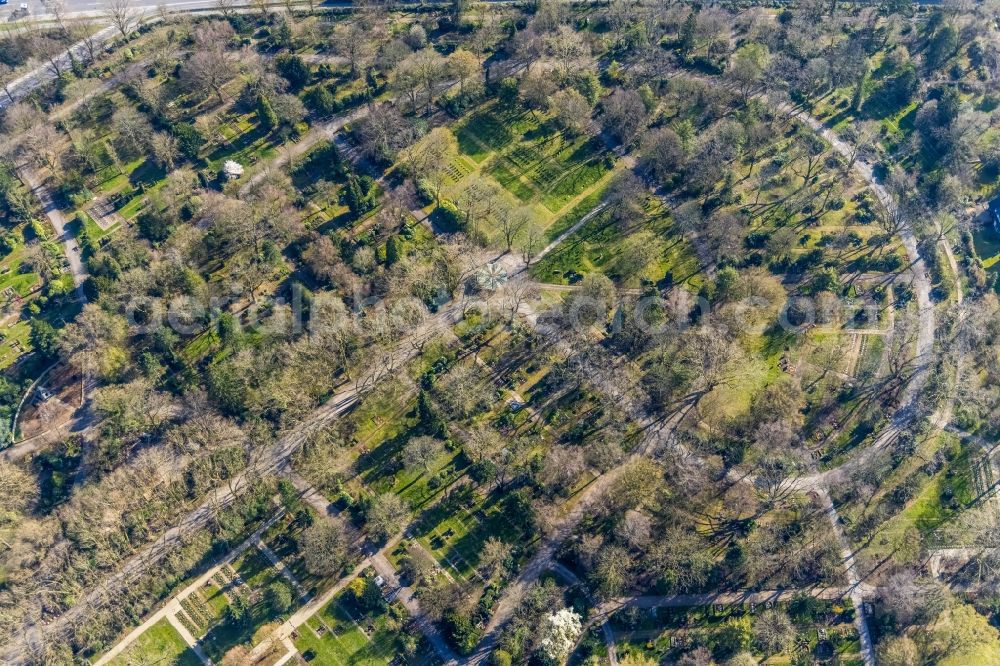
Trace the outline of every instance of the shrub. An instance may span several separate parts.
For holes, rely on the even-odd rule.
[[[443,200],[436,210],[436,213],[441,223],[448,227],[456,229],[460,229],[463,225],[464,218],[455,204],[447,200]]]

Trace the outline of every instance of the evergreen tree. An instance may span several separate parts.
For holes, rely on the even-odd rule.
[[[444,439],[448,438],[447,428],[443,420],[431,403],[429,395],[425,390],[421,390],[418,395],[417,409],[417,413],[420,425],[423,431],[429,435]]]
[[[347,181],[344,192],[344,199],[346,204],[354,217],[360,217],[365,211],[365,198],[359,178],[353,173],[349,173],[347,179]]]
[[[297,92],[310,83],[312,79],[312,73],[307,63],[300,57],[296,55],[283,55],[276,58],[275,63],[278,73],[289,82],[289,86],[292,91]],[[321,91],[326,89],[320,86]]]
[[[397,262],[401,256],[400,240],[395,234],[387,240],[386,247],[386,264],[391,266]]]
[[[76,58],[72,50],[68,50],[68,54],[70,62],[70,68],[74,76],[78,78],[83,78],[85,75],[85,68],[82,62]]]
[[[310,90],[304,95],[303,100],[306,106],[311,112],[320,117],[325,117],[335,113],[338,109],[338,102],[328,86],[324,85],[318,85]]]
[[[694,12],[690,12],[685,20],[680,33],[680,50],[684,57],[687,58],[696,45],[696,34],[697,24]]]
[[[513,77],[506,77],[502,79],[497,87],[497,95],[500,107],[506,111],[514,110],[518,106],[519,87],[517,79]]]
[[[263,96],[258,97],[257,110],[258,121],[261,127],[266,131],[270,131],[276,127],[278,123],[278,118],[267,98]]]
[[[291,29],[287,20],[282,20],[273,36],[272,42],[276,48],[291,48],[293,44],[293,35]]]
[[[374,197],[375,189],[374,180],[367,176],[358,177],[354,172],[348,172],[346,184],[342,198],[354,217],[359,217],[373,208],[375,204]]]

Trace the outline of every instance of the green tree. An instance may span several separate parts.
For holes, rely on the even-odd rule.
[[[303,507],[303,503],[299,492],[289,479],[280,479],[278,483],[278,491],[283,505],[287,514],[294,517]]]
[[[217,327],[219,338],[224,348],[234,351],[241,349],[243,339],[242,333],[238,319],[231,313],[225,312],[220,315],[217,323]]]
[[[727,658],[749,649],[752,641],[752,631],[750,618],[745,616],[739,618],[731,617],[713,632],[712,641],[715,655]]]
[[[227,608],[227,617],[230,623],[238,627],[244,627],[250,620],[252,615],[250,606],[245,595],[237,594],[233,600]]]
[[[509,111],[514,109],[518,106],[519,90],[518,80],[514,77],[505,77],[499,82],[496,92],[500,107],[505,111]]]
[[[897,636],[885,639],[878,645],[878,663],[884,666],[917,666],[923,663],[918,648],[912,639],[906,636]]]
[[[278,118],[266,96],[258,96],[257,109],[257,116],[259,125],[266,131],[270,131],[276,127],[278,123]]]
[[[960,604],[949,611],[943,612],[935,624],[930,637],[933,652],[942,657],[946,656],[955,663],[962,663],[960,657],[971,657],[980,649],[989,646],[994,649],[1000,639],[997,629],[989,624],[988,620],[971,606],[966,604]]]
[[[401,247],[402,244],[399,238],[395,235],[390,236],[386,243],[386,264],[390,266],[396,263],[401,257],[402,252]]]
[[[360,577],[353,580],[350,585],[350,590],[355,602],[359,608],[366,610],[372,610],[378,607],[381,602],[381,595],[379,590],[372,579]]]
[[[958,30],[950,24],[946,24],[939,30],[934,35],[928,43],[927,52],[927,61],[929,66],[936,69],[945,64],[957,51],[959,47],[959,37]]]
[[[359,218],[365,213],[372,209],[375,204],[373,194],[373,185],[370,178],[366,177],[359,177],[352,172],[348,174],[344,192],[344,202],[347,206],[355,218]]]
[[[717,298],[721,301],[729,301],[738,298],[738,290],[740,283],[740,278],[739,273],[733,266],[725,266],[717,272],[716,277],[715,293]]]
[[[275,59],[275,66],[279,74],[288,81],[289,87],[293,92],[297,92],[309,84],[312,79],[312,72],[308,65],[302,58],[296,55],[290,55],[284,54]]]
[[[384,542],[401,529],[409,512],[404,502],[396,495],[390,492],[379,495],[372,500],[367,512],[367,527],[374,540]]]
[[[275,580],[268,585],[265,593],[266,603],[276,614],[282,614],[288,611],[292,607],[293,601],[293,597],[292,592],[288,584],[282,580]]]
[[[513,662],[511,654],[502,649],[498,649],[492,653],[492,660],[493,666],[512,666]]]
[[[199,131],[199,130],[189,123],[177,123],[172,126],[170,131],[177,140],[180,153],[190,160],[196,159],[201,148],[206,141]]]
[[[418,420],[422,431],[427,434],[443,439],[447,438],[447,428],[445,422],[431,402],[430,395],[422,388],[418,395],[417,408]]]
[[[276,48],[291,48],[293,45],[293,34],[291,28],[287,19],[282,19],[278,26],[277,30],[272,35],[271,41]]]
[[[690,11],[682,26],[679,37],[679,48],[682,55],[686,58],[689,56],[696,46],[697,26],[697,20],[694,11]]]
[[[59,332],[48,322],[43,319],[35,317],[30,320],[30,325],[31,329],[30,338],[32,346],[37,353],[46,358],[53,359],[58,355],[59,347]]]
[[[335,113],[338,109],[338,104],[336,98],[327,85],[318,85],[311,89],[304,95],[303,100],[307,108],[318,117],[325,117]]]

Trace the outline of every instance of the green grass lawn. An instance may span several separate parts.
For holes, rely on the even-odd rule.
[[[1000,233],[998,233],[990,226],[983,226],[973,230],[973,240],[976,251],[983,263],[984,268],[990,272],[997,272],[997,263],[1000,262]]]
[[[366,615],[347,600],[348,591],[339,595],[310,619],[299,630],[299,638],[295,640],[295,646],[309,663],[318,666],[385,666],[401,653],[399,629],[394,626],[386,611],[380,609]]]
[[[679,609],[661,608],[628,617],[623,612],[612,616],[612,623],[620,656],[627,654],[642,655],[657,662],[672,663],[684,652],[697,645],[711,645],[713,633],[729,619],[749,615],[751,622],[762,609],[759,605],[752,614],[747,606],[727,606],[720,609],[709,607],[695,607]],[[863,664],[860,652],[860,643],[850,617],[849,603],[819,602],[819,616],[812,620],[805,618],[796,623],[797,642],[790,652],[771,656],[763,663],[770,664],[812,663],[810,657],[821,640],[828,641],[836,655],[836,663],[853,666]],[[820,629],[825,633],[826,639],[820,639]],[[783,603],[777,606],[784,609],[788,605]]]
[[[228,605],[228,601],[222,590],[214,585],[210,584],[201,589],[207,603],[217,615],[217,617],[221,617]]]
[[[494,179],[524,204],[540,202],[549,212],[556,213],[602,178],[613,165],[613,160],[607,158],[602,141],[593,137],[568,135],[543,114],[520,112],[502,112],[486,106],[455,127],[460,152],[471,162],[462,169],[471,171],[475,165],[482,165],[483,173]]]
[[[420,528],[416,530],[416,538],[438,561],[441,567],[462,578],[469,579],[474,576],[483,545],[491,536],[512,545],[524,545],[525,536],[520,529],[508,522],[495,496],[489,496],[483,503],[468,507],[453,508],[443,504],[436,505],[423,517]]]
[[[166,666],[200,666],[202,662],[198,658],[188,647],[177,631],[171,626],[167,620],[163,619],[153,625],[146,631],[127,649],[109,663],[113,666],[136,666],[150,664],[154,664]]]
[[[219,171],[226,160],[233,160],[245,165],[249,165],[272,158],[277,154],[277,148],[271,140],[269,134],[249,121],[249,115],[236,122],[232,138],[229,143],[215,147],[206,157],[210,169]]]
[[[616,260],[628,238],[612,220],[610,211],[606,210],[598,213],[559,246],[531,268],[532,275],[540,281],[558,284],[567,284],[588,273],[597,272],[616,277]],[[699,265],[686,239],[674,229],[672,218],[656,203],[649,206],[647,221],[641,228],[653,232],[662,244],[660,251],[638,275],[626,280],[626,286],[637,287],[641,277],[657,283],[669,274],[672,284],[690,280],[696,285],[699,278]],[[584,216],[583,207],[591,201],[589,197],[568,214],[571,221],[556,223],[555,227],[568,227]]]
[[[203,643],[206,654],[215,661],[220,660],[227,651],[238,645],[251,643],[258,630],[267,623],[280,621],[280,617],[274,614],[264,599],[262,592],[267,586],[280,575],[270,564],[263,554],[254,548],[249,548],[236,562],[234,568],[250,589],[249,594],[254,595],[248,616],[238,623],[227,615],[210,629],[203,639]],[[247,594],[246,587],[238,593]]]
[[[12,272],[0,278],[0,294],[8,289],[12,289],[17,295],[23,298],[27,296],[40,283],[40,276],[36,273],[22,273]]]
[[[967,442],[958,454],[933,476],[925,480],[911,501],[879,529],[879,537],[865,547],[870,557],[881,557],[898,553],[909,553],[907,538],[915,530],[925,537],[931,536],[944,525],[950,524],[963,508],[973,505],[977,498],[973,466],[979,467],[981,461],[978,448]],[[942,432],[918,454],[928,458],[940,448],[957,446],[956,436]],[[903,482],[902,471],[890,478],[886,488]]]
[[[106,230],[102,229],[92,218],[88,213],[81,211],[76,215],[82,215],[84,221],[83,228],[91,240],[97,241],[110,234],[120,225],[117,224],[113,225]],[[74,227],[73,232],[77,235],[81,232],[75,219],[71,223]]]
[[[546,229],[545,236],[547,240],[553,241],[577,223],[585,216],[598,206],[603,199],[606,192],[606,188],[598,188],[593,192],[585,197],[570,210],[559,217]]]
[[[236,562],[234,567],[245,583],[252,589],[261,589],[277,577],[277,573],[263,554],[255,548],[248,548]]]

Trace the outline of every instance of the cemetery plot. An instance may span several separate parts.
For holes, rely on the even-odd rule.
[[[131,666],[135,664],[161,664],[165,666],[201,666],[201,662],[195,654],[185,643],[181,636],[169,623],[168,619],[162,619],[144,632],[134,643],[110,662],[110,666]]]
[[[296,647],[306,661],[317,666],[387,666],[391,663],[422,663],[430,658],[430,651],[403,628],[409,619],[401,606],[385,601],[366,571],[299,628],[293,640]]]
[[[740,603],[684,608],[627,609],[613,615],[611,620],[620,659],[628,654],[640,655],[658,662],[663,660],[676,661],[680,656],[701,646],[707,647],[716,659],[723,660],[741,651],[748,651],[768,664],[796,663],[800,660],[830,661],[857,666],[864,663],[860,653],[860,644],[853,623],[853,610],[849,601],[829,602],[803,596],[790,602]],[[775,624],[773,617],[791,618],[790,632],[779,638],[789,641],[784,649],[762,650],[759,640],[765,633],[765,625]],[[591,649],[595,649],[594,641],[601,634],[595,630],[595,638],[588,641]]]

